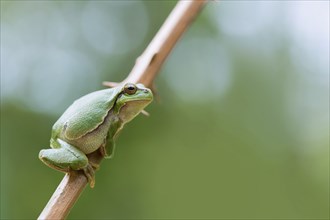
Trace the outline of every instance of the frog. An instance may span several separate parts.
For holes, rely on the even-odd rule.
[[[88,94],[78,99],[72,103],[55,123],[52,128],[50,143],[50,149],[42,149],[39,153],[39,159],[48,166],[56,170],[66,173],[82,170],[88,181],[92,189],[95,184],[95,171],[99,166],[89,161],[87,155],[97,151],[105,158],[113,158],[115,147],[115,142],[124,125],[132,120],[144,110],[153,100],[153,92],[142,84],[126,83],[126,84],[110,88],[99,90]]]

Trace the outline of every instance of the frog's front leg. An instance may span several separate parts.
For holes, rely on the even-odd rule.
[[[112,158],[114,154],[115,147],[115,143],[113,139],[109,136],[107,136],[107,137],[104,141],[104,142],[100,148],[100,152],[103,157],[106,158]]]
[[[108,158],[112,158],[114,154],[115,148],[115,140],[118,135],[119,131],[122,129],[123,125],[119,118],[113,118],[109,129],[108,134],[106,138],[100,148],[100,151],[103,157]]]
[[[94,171],[93,167],[89,163],[88,159],[84,153],[73,146],[60,139],[56,139],[56,147],[49,149],[45,149],[41,150],[39,154],[39,158],[47,165],[52,168],[64,172],[69,172],[72,170],[83,170],[89,182],[91,187],[94,187],[95,182]]]

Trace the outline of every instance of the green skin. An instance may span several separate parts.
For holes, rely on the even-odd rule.
[[[94,168],[98,167],[88,161],[87,155],[99,149],[104,158],[109,158],[113,156],[115,145],[115,140],[119,131],[123,128],[124,124],[130,121],[140,113],[153,99],[153,95],[150,89],[146,88],[141,84],[136,84],[128,83],[128,84],[109,89],[100,90],[86,95],[75,101],[63,114],[53,126],[50,142],[51,149],[40,150],[39,157],[45,164],[54,169],[64,172],[69,172],[73,170],[83,170],[90,183],[91,188],[95,184],[94,176]]]

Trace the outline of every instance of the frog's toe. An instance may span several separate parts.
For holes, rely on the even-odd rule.
[[[93,165],[88,164],[83,170],[84,173],[87,178],[91,188],[94,188],[95,184],[95,172],[92,166]]]
[[[100,166],[100,165],[91,161],[89,161],[89,163],[94,170],[98,170]]]

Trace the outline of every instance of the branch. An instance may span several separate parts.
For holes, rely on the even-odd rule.
[[[136,61],[135,65],[127,78],[119,84],[123,84],[127,82],[136,83],[142,83],[147,87],[151,87],[161,66],[178,40],[194,19],[202,8],[206,2],[206,0],[200,0],[188,1],[182,0],[179,1],[158,32],[146,49]],[[88,183],[87,179],[83,173],[79,171],[73,171],[66,174],[40,215],[38,219],[64,219],[69,213],[71,209]],[[100,164],[103,158],[101,154],[97,151],[88,155],[89,160],[95,164]],[[111,86],[118,85],[115,83],[109,82],[105,82],[104,85]]]
[[[69,213],[74,204],[75,203],[86,186],[88,181],[85,175],[80,171],[73,171],[66,174],[55,191],[45,207],[38,218],[39,220],[48,219],[64,219]],[[97,151],[88,155],[89,161],[90,161],[96,164],[100,164],[101,160],[103,159],[101,154]]]
[[[173,48],[176,43],[203,7],[207,0],[199,0],[189,1],[181,0],[177,4],[160,29],[153,39],[142,54],[136,61],[135,65],[130,73],[126,79],[119,84],[123,84],[128,82],[135,83],[141,83],[148,87],[153,86],[153,82],[163,63]],[[118,84],[106,82],[103,84],[112,87]]]

